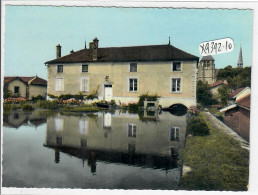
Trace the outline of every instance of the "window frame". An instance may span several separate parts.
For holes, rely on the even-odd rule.
[[[180,127],[176,126],[169,126],[169,141],[180,141]],[[172,131],[173,127],[174,129],[173,139],[171,139],[172,137]]]
[[[84,92],[89,92],[89,77],[82,76],[84,77],[79,77],[79,91]],[[88,80],[87,81],[86,90],[83,90],[82,81],[84,79]]]
[[[182,72],[182,62],[180,61],[173,61],[171,65],[171,72]],[[177,64],[175,63],[180,63],[180,70],[174,70],[174,64]]]
[[[127,123],[127,137],[129,137],[136,138],[137,134],[137,124],[131,123]],[[131,129],[128,127],[131,126]]]
[[[182,93],[182,89],[183,87],[182,82],[183,84],[183,79],[180,77],[170,77],[170,90],[169,88],[170,93]],[[172,91],[173,83],[173,79],[180,79],[180,90],[179,91],[175,90],[177,91]],[[177,86],[177,83],[176,81],[176,85]],[[176,87],[176,89],[178,88]]]
[[[82,64],[81,67],[81,72],[84,73],[88,73],[89,71],[89,64]],[[83,72],[83,67],[86,66],[87,67],[85,72],[84,70]]]
[[[139,86],[139,81],[138,77],[129,77],[128,80],[127,84],[128,88],[128,92],[130,92],[134,93],[138,92]],[[133,81],[133,90],[130,90],[130,80],[136,80],[137,82],[136,88],[137,88],[135,91],[135,81]]]
[[[129,63],[129,72],[138,72],[138,63],[134,62],[130,62],[132,63]],[[136,65],[136,71],[132,71],[133,68],[131,67]]]
[[[56,66],[56,72],[59,73],[63,73],[64,67],[63,69],[63,65],[60,64]],[[59,67],[62,67],[62,71],[59,71]]]

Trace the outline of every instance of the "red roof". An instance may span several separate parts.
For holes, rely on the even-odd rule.
[[[250,104],[251,94],[249,94],[240,99],[235,102],[240,106],[250,109]]]
[[[230,95],[232,97],[234,97],[246,88],[244,86],[243,88],[239,88],[233,91]]]
[[[226,84],[225,83],[225,82],[221,80],[219,80],[210,85],[211,87],[212,88],[213,88],[220,85],[225,84],[223,85],[228,85]]]
[[[150,45],[148,46],[143,46],[121,47],[98,48],[97,52],[98,54],[96,62],[100,62],[117,61],[121,62],[124,61],[154,61],[177,60],[194,60],[199,61],[198,57],[190,54],[179,49],[171,45]],[[78,51],[62,57],[46,62],[47,64],[62,63],[85,62],[93,62],[93,49],[83,49]]]
[[[33,76],[35,77],[29,77],[13,76],[6,76],[8,77],[4,77],[4,82],[5,84],[10,82],[16,79],[19,79],[24,82],[27,83],[30,81],[32,82],[29,84],[36,85],[47,85],[47,81],[41,78],[36,76],[37,77]]]

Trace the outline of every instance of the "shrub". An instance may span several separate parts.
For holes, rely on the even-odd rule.
[[[58,105],[57,101],[52,101],[46,100],[48,101],[39,101],[37,102],[37,106],[44,109],[57,109]]]
[[[209,135],[209,129],[207,125],[203,119],[199,116],[195,117],[188,119],[187,124],[187,130],[188,134],[192,134],[194,136],[204,136]]]
[[[128,111],[131,112],[138,112],[138,104],[135,102],[130,102],[128,105]]]
[[[41,100],[41,101],[45,99],[43,96],[39,95],[35,97],[33,96],[31,100],[34,102]]]
[[[28,104],[24,104],[23,106],[22,104],[22,110],[25,111],[32,111],[34,109],[32,105]]]
[[[158,94],[149,95],[148,93],[146,93],[142,94],[139,98],[138,105],[140,107],[144,106],[144,102],[145,100],[150,101],[155,101],[161,96],[156,95]]]

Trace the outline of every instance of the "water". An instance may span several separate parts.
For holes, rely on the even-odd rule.
[[[142,115],[125,113],[118,110],[113,113],[103,112],[92,114],[82,114],[73,116],[56,113],[51,116],[40,114],[36,111],[27,114],[20,111],[13,111],[4,116],[3,147],[3,187],[25,187],[48,188],[119,189],[178,189],[178,183],[181,176],[181,167],[178,166],[178,156],[184,147],[186,123],[186,116],[177,116],[173,115],[168,112],[159,113],[143,113]]]

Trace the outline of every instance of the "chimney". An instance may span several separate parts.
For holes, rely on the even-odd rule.
[[[93,61],[96,61],[97,60],[98,52],[98,45],[99,39],[98,41],[97,36],[93,41],[93,53],[92,51],[93,55]]]
[[[62,57],[61,56],[61,47],[59,43],[56,47],[56,58]]]
[[[71,49],[70,54],[74,53],[73,49],[72,51]]]

